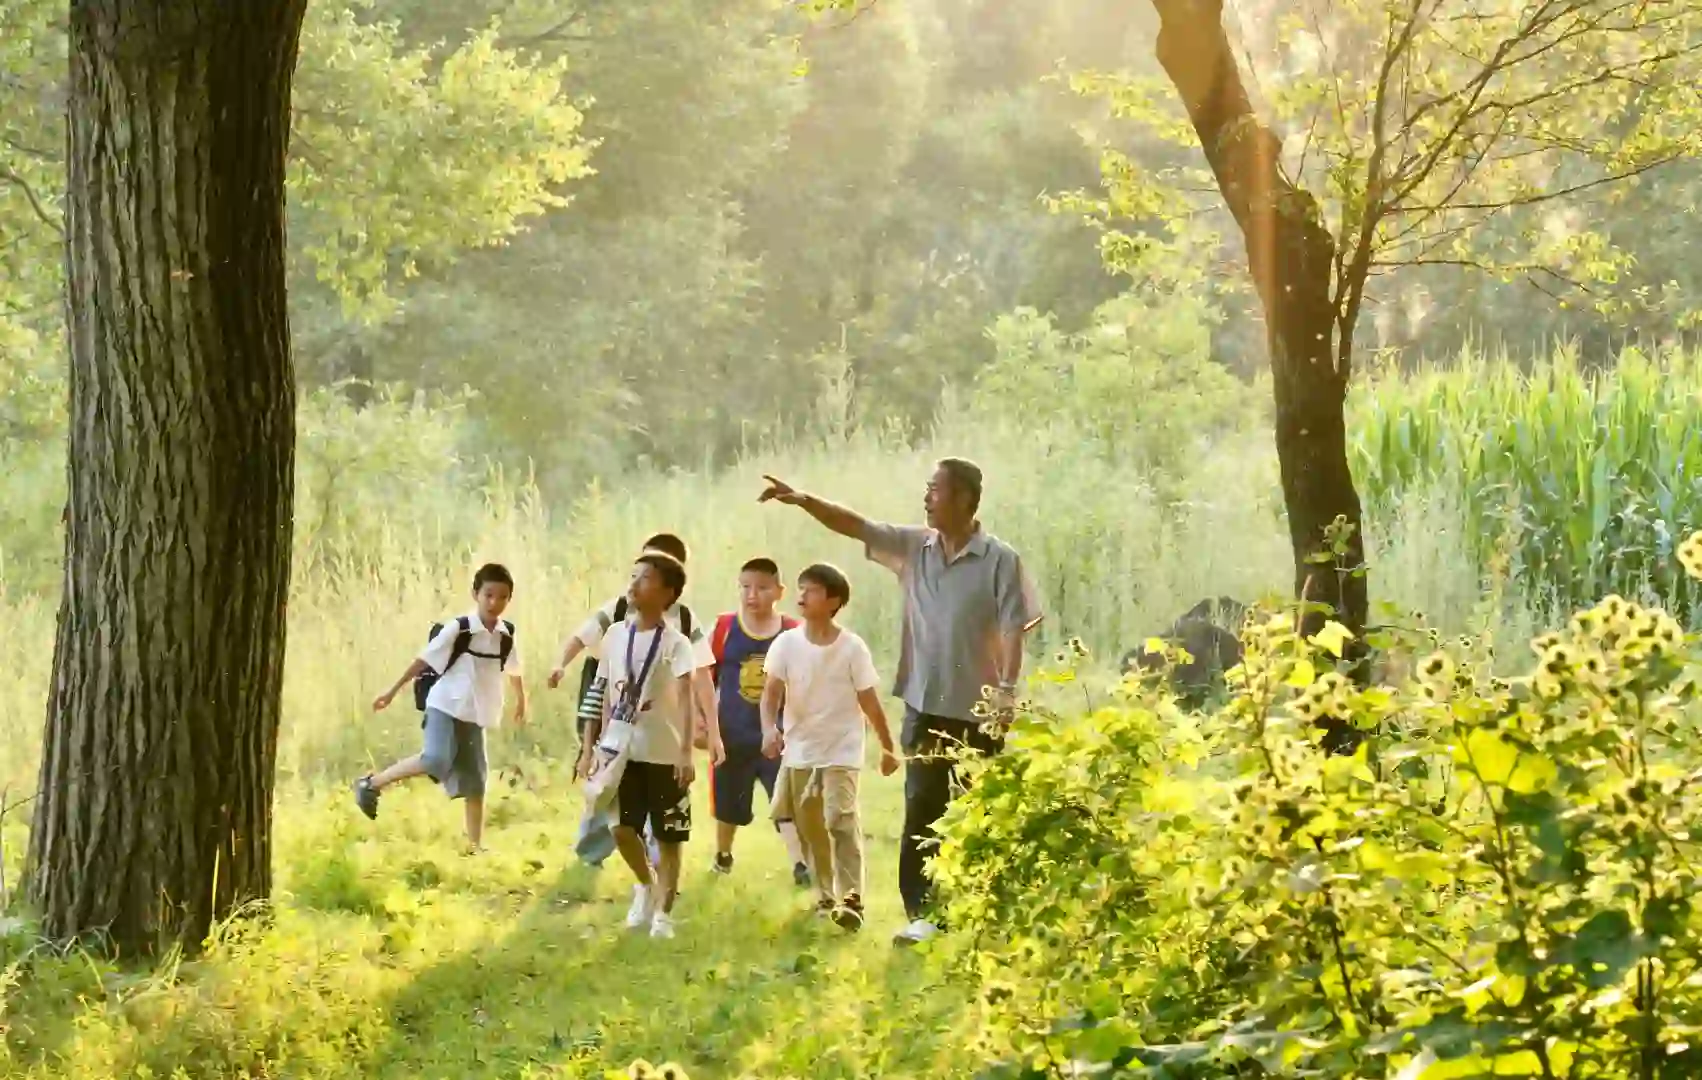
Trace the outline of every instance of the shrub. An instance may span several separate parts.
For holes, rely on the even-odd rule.
[[[938,864],[952,919],[975,936],[963,958],[1000,1020],[987,1050],[1004,1058],[1003,1075],[1047,1076],[1090,1065],[1119,1076],[1323,1075],[1432,1080],[1465,1076],[1692,1077],[1702,1071],[1702,926],[1692,901],[1702,860],[1702,739],[1692,711],[1702,655],[1668,614],[1611,596],[1533,643],[1536,658],[1518,679],[1495,678],[1484,656],[1455,644],[1426,656],[1400,685],[1356,687],[1334,669],[1346,636],[1336,624],[1306,641],[1285,613],[1251,626],[1232,701],[1193,725],[1154,686],[1131,686],[1127,702],[1054,728],[1035,716],[1013,735],[1023,751],[990,761],[948,819]],[[1316,725],[1330,717],[1379,733],[1350,758],[1318,753]],[[1681,549],[1685,566],[1702,576],[1702,533]]]

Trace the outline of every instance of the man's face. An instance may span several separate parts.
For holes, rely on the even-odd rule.
[[[488,621],[500,618],[509,604],[512,593],[511,586],[496,582],[485,582],[474,594],[476,604],[482,618]]]
[[[739,583],[740,601],[743,610],[749,613],[762,614],[771,613],[785,590],[774,576],[758,571],[745,571],[740,576]]]
[[[967,508],[967,501],[955,487],[950,473],[944,469],[937,469],[928,481],[924,499],[926,521],[929,527],[937,529],[948,529],[962,526],[972,517]]]

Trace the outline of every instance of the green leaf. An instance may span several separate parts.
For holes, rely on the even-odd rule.
[[[1503,787],[1523,795],[1543,790],[1557,778],[1559,772],[1553,761],[1531,750],[1522,749],[1493,729],[1481,728],[1472,731],[1454,753],[1455,759],[1488,786]]]
[[[1311,637],[1312,643],[1323,649],[1336,658],[1340,658],[1347,642],[1353,639],[1353,634],[1342,624],[1334,620],[1328,620],[1322,628]]]

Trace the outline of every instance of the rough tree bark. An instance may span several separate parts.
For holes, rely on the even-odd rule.
[[[72,0],[67,236],[70,343],[70,455],[66,568],[39,792],[30,845],[29,893],[54,938],[103,932],[119,952],[147,953],[173,941],[196,947],[216,919],[270,890],[269,836],[291,541],[294,394],[285,304],[283,186],[291,85],[305,0],[189,4],[168,0]]]
[[[1156,56],[1180,95],[1220,190],[1245,240],[1251,274],[1266,318],[1275,403],[1275,437],[1294,558],[1296,595],[1334,608],[1337,618],[1358,636],[1368,620],[1366,575],[1346,571],[1363,568],[1362,508],[1348,465],[1344,408],[1350,370],[1336,359],[1349,351],[1334,349],[1337,308],[1331,291],[1336,243],[1322,223],[1316,200],[1281,175],[1278,141],[1253,110],[1223,25],[1221,0],[1152,0],[1160,21]],[[1326,539],[1326,529],[1339,516],[1353,526],[1345,557],[1337,562]]]

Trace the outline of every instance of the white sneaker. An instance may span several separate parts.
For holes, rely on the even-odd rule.
[[[895,945],[904,946],[912,946],[929,940],[939,932],[936,925],[924,919],[918,919],[913,921],[896,934],[893,940]]]
[[[652,890],[649,886],[635,885],[632,903],[627,914],[625,922],[626,927],[633,930],[640,929],[651,922],[656,913]]]
[[[673,939],[675,935],[675,924],[670,914],[658,911],[654,914],[650,927],[650,937],[660,939]]]

